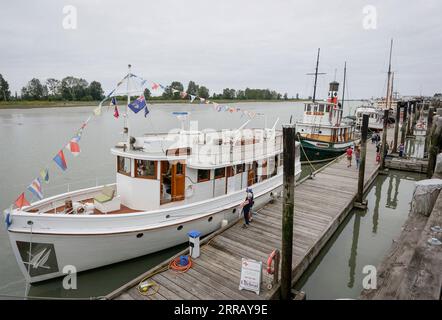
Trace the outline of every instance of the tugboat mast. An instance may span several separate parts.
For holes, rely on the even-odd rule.
[[[319,66],[320,48],[318,48],[318,51],[316,65],[315,73],[309,73],[306,75],[314,75],[315,77],[314,86],[313,99],[313,103],[315,102],[316,98],[317,80],[318,75],[323,75],[326,73],[319,73],[318,70]]]

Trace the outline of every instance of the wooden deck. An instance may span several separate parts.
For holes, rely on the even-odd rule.
[[[242,229],[242,220],[216,232],[202,241],[201,256],[193,262],[193,266],[187,273],[179,273],[169,270],[153,275],[150,279],[160,285],[158,293],[148,298],[137,292],[137,285],[141,279],[156,272],[167,265],[167,261],[150,270],[106,296],[110,299],[231,299],[235,300],[252,299],[276,299],[277,286],[267,290],[267,285],[271,280],[265,269],[268,256],[275,249],[281,249],[282,199],[276,199],[273,203],[261,208],[248,229]],[[314,179],[306,179],[295,188],[294,238],[293,253],[293,283],[299,278],[333,234],[347,214],[352,210],[357,191],[358,172],[354,165],[348,169],[346,157],[341,157],[322,169],[316,174]],[[239,289],[241,262],[242,257],[263,261],[262,283],[260,295]],[[365,182],[366,191],[377,175],[378,167],[375,161],[375,146],[368,142]],[[175,255],[187,254],[187,250]]]

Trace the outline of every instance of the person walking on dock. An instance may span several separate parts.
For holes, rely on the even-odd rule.
[[[247,191],[247,195],[245,201],[239,206],[243,208],[242,209],[244,217],[244,223],[243,228],[247,228],[249,226],[249,222],[251,210],[251,208],[253,204],[252,199],[253,197],[252,193],[248,192]]]
[[[351,147],[352,146],[349,146],[346,151],[347,158],[348,162],[348,166],[346,167],[351,167],[352,157],[353,151]]]
[[[359,167],[360,161],[360,150],[359,146],[355,146],[355,152],[354,150],[355,155],[356,169],[360,168]]]

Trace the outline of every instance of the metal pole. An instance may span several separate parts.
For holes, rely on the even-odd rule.
[[[405,136],[407,128],[407,105],[404,105],[403,118],[401,130],[401,138],[400,142],[401,144],[405,144]]]
[[[392,152],[397,152],[398,143],[398,139],[400,120],[400,102],[397,102],[396,111],[395,127],[394,134],[394,139],[393,148]]]
[[[295,176],[294,172],[295,168],[295,125],[285,125],[283,128],[283,193],[284,191],[283,200],[282,235],[282,252],[281,275],[281,300],[291,300],[292,266],[293,227],[294,203],[294,196]]]
[[[384,170],[385,166],[385,160],[387,137],[388,124],[389,116],[389,109],[385,109],[387,110],[384,110],[383,129],[382,139],[381,146],[381,155],[380,170]]]
[[[356,202],[362,205],[363,201],[364,188],[365,168],[366,159],[367,141],[368,131],[369,115],[365,114],[363,116],[361,131],[360,156],[359,174],[358,179],[358,192]]]

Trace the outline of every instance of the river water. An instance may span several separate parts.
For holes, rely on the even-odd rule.
[[[94,107],[75,107],[73,108],[49,108],[18,110],[0,110],[0,146],[2,150],[0,161],[0,205],[2,209],[7,208],[37,175],[41,169],[49,167],[50,183],[44,186],[44,195],[48,196],[76,189],[115,181],[115,161],[109,150],[116,142],[122,139],[123,118],[113,119],[113,110],[105,107],[102,115],[91,120],[85,130],[80,142],[81,154],[74,158],[66,152],[68,170],[63,173],[55,166],[51,159],[69,140],[92,112]],[[182,249],[182,245],[144,257],[81,273],[78,277],[78,290],[63,290],[60,278],[31,286],[28,292],[30,296],[65,297],[94,297],[106,294]],[[188,111],[192,121],[198,121],[199,129],[210,128],[215,129],[236,128],[248,120],[239,113],[215,112],[208,105],[192,104],[157,104],[150,107],[150,114],[145,119],[141,111],[138,115],[130,114],[130,126],[134,137],[149,132],[164,132],[180,127],[180,123],[171,112],[177,111]],[[295,120],[302,118],[303,108],[302,103],[285,102],[267,103],[241,103],[235,105],[245,110],[253,111],[258,114],[248,127],[272,126],[279,117],[278,128],[283,123],[288,123],[291,117]],[[0,228],[0,295],[5,294],[22,296],[26,291],[26,285],[13,254],[4,228]],[[404,221],[405,207],[412,189],[412,178],[399,177],[401,194],[403,201],[398,201],[398,209],[379,209],[379,232],[392,227],[395,233]],[[361,252],[373,251],[378,257],[380,244],[371,245],[372,236],[367,236],[355,250],[361,256]],[[359,102],[351,100],[345,107],[344,114],[353,114]],[[330,297],[346,296],[348,291],[344,290]],[[315,286],[314,280],[307,280],[305,286]],[[347,252],[342,252],[341,261],[345,261]],[[382,247],[387,250],[389,246],[386,240]],[[344,226],[352,225],[350,217]],[[370,209],[364,216],[370,216]],[[310,170],[306,167],[304,175]],[[321,298],[320,294],[311,296]]]

